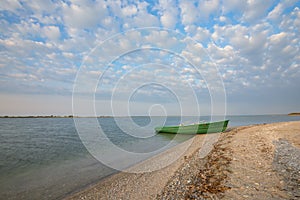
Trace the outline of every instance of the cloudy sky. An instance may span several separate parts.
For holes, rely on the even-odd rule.
[[[69,0],[1,0],[0,9],[0,115],[73,114],[92,115],[94,107],[97,115],[143,115],[148,114],[159,115],[163,114],[176,115],[182,113],[187,115],[216,113],[239,114],[274,114],[287,113],[300,110],[300,2],[296,0],[201,0],[197,1],[183,0],[133,1]]]

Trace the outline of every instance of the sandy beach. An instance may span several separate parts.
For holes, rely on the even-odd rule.
[[[72,199],[299,199],[300,193],[300,121],[294,122],[285,122],[270,124],[255,125],[233,128],[223,133],[204,135],[200,135],[152,158],[147,160],[132,168],[133,171],[143,171],[143,173],[134,173],[122,172],[111,176],[76,193],[64,198],[69,200]],[[155,166],[168,161],[171,158],[181,152],[185,152],[175,162],[159,170],[151,171]]]

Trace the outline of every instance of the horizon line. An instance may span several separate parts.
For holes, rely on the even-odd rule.
[[[121,115],[117,116],[109,115],[89,116],[83,116],[65,115],[1,115],[0,118],[105,118],[124,117],[178,117],[182,116],[187,117],[195,117],[200,116],[198,117],[205,116],[224,116],[222,115],[178,115],[166,115],[168,116],[160,115]],[[265,114],[237,114],[223,115],[226,116],[249,116],[268,115],[300,115],[300,112],[292,112],[290,113]]]

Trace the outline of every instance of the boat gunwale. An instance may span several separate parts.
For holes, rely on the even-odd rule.
[[[217,123],[221,123],[223,122],[224,124],[229,122],[229,120],[222,120],[224,121],[211,122],[201,123],[193,124],[185,125],[169,126],[164,126],[156,127],[155,130],[157,129],[168,128],[174,128],[187,127],[196,126],[205,125],[209,125]]]

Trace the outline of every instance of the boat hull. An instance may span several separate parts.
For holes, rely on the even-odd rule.
[[[182,126],[168,126],[156,127],[155,130],[158,133],[162,133],[181,134],[200,134],[213,133],[222,132],[226,130],[229,120],[226,120],[222,121],[209,123],[205,123],[197,124]]]

